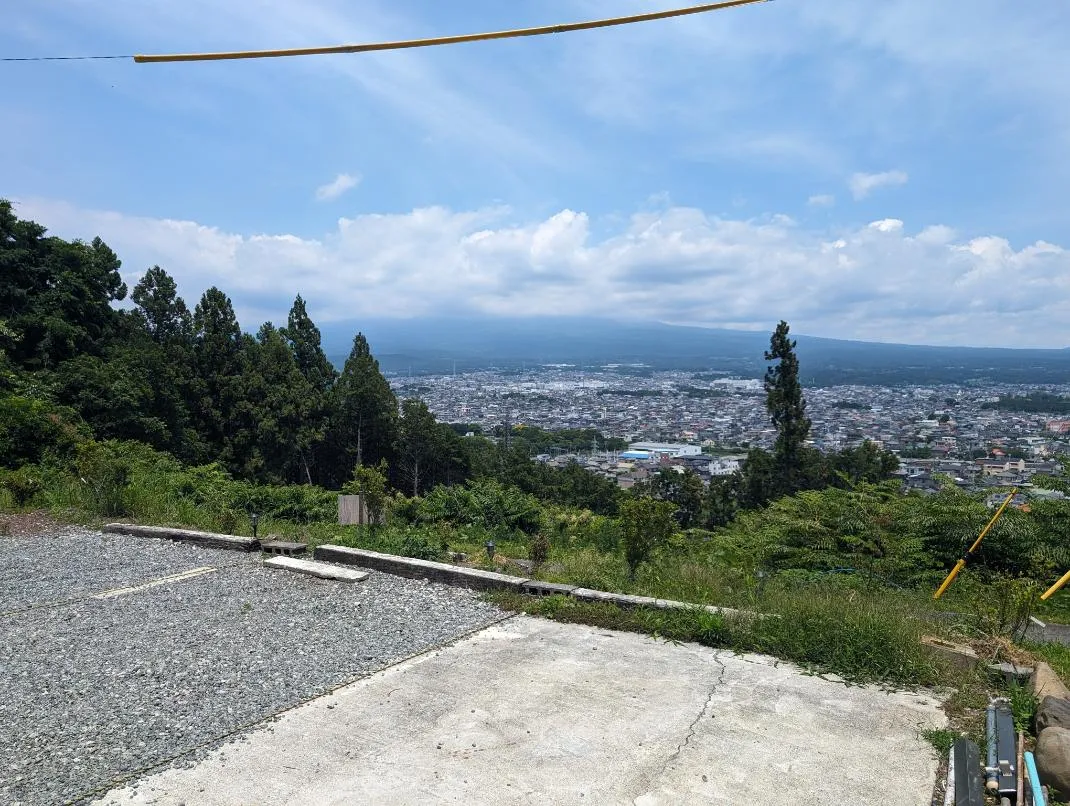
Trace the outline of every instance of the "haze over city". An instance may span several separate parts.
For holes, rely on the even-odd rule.
[[[9,63],[7,89],[0,105],[10,159],[0,164],[0,183],[22,217],[41,221],[63,238],[102,236],[121,256],[128,285],[153,263],[167,268],[188,300],[217,284],[231,295],[244,328],[282,319],[297,292],[320,324],[375,315],[601,316],[767,331],[782,317],[801,335],[923,344],[1058,348],[1070,344],[1070,229],[1061,198],[1070,176],[1063,154],[1070,139],[1070,56],[1065,46],[1070,8],[1055,0],[1027,4],[896,1],[872,6],[838,0],[768,4],[591,34],[392,53],[193,65],[134,65],[129,61]],[[92,7],[65,0],[23,10],[0,31],[0,49],[7,56],[81,55],[296,46],[427,36],[585,19],[607,10],[586,0],[463,4],[312,1],[278,9],[256,0],[152,6],[122,0]],[[631,0],[613,5],[614,14],[654,10],[660,4]]]

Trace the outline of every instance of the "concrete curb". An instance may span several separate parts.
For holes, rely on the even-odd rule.
[[[611,604],[626,608],[648,607],[655,609],[686,609],[701,610],[715,615],[732,616],[756,615],[734,609],[640,596],[601,591],[563,584],[546,582],[476,569],[334,545],[320,545],[314,550],[315,560],[358,566],[409,578],[425,578],[437,582],[484,590],[512,590],[523,594],[543,596],[566,595],[583,602]]]
[[[145,526],[121,523],[112,523],[102,526],[103,533],[152,538],[159,538],[190,543],[206,547],[250,552],[259,548],[259,541],[254,538],[219,534],[166,527]]]
[[[409,578],[424,578],[437,582],[482,590],[517,590],[529,580],[499,573],[450,565],[443,563],[384,554],[367,550],[331,545],[321,545],[314,549],[314,560],[358,566]]]

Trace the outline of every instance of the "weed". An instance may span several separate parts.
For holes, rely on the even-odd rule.
[[[1038,703],[1036,698],[1030,688],[1017,682],[1012,682],[1007,691],[1007,696],[1012,712],[1016,731],[1026,732],[1031,730]]]
[[[922,737],[932,745],[942,757],[947,756],[956,740],[960,737],[955,731],[947,729],[929,729],[922,731]]]

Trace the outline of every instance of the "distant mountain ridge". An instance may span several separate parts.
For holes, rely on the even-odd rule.
[[[762,355],[768,346],[769,332],[670,325],[656,322],[567,317],[544,317],[519,319],[434,317],[410,319],[373,318],[326,323],[321,328],[325,352],[338,367],[342,366],[357,330],[364,333],[385,372],[441,373],[468,370],[488,368],[518,369],[526,365],[562,363],[588,367],[610,364],[642,364],[654,370],[678,369],[716,371],[759,378],[767,367]],[[1001,382],[1014,383],[1070,383],[1070,349],[1028,349],[922,346],[842,340],[796,334],[802,379],[811,386],[838,383],[871,384]]]

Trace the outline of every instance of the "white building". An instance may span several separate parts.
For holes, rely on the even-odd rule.
[[[701,455],[701,446],[697,445],[650,442],[640,442],[629,445],[629,451],[644,452],[650,454],[652,458],[664,456],[672,457],[693,456]]]

